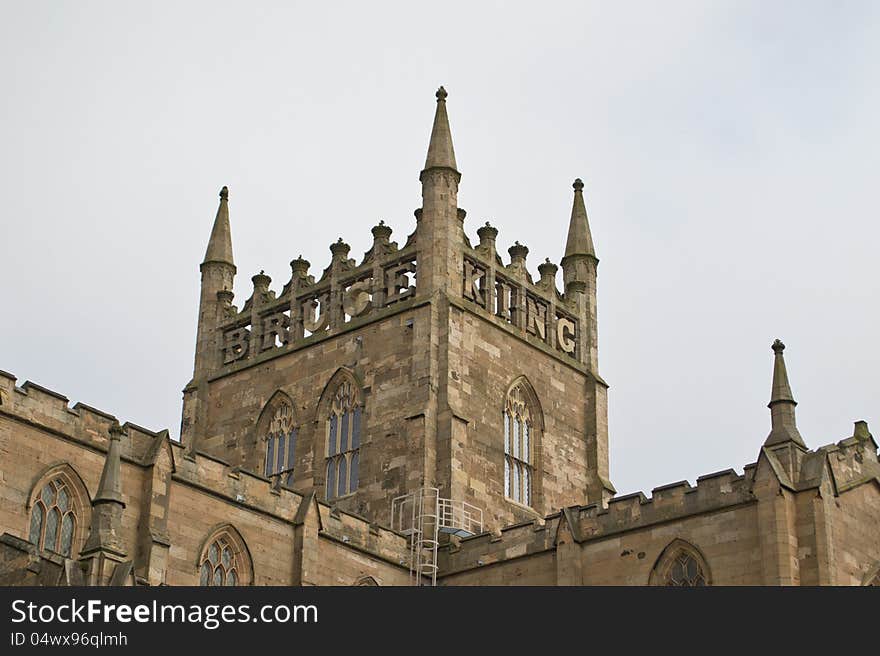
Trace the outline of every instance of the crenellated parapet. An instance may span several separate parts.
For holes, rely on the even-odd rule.
[[[390,240],[392,229],[382,221],[372,229],[373,244],[359,263],[348,257],[350,248],[341,238],[330,246],[331,261],[317,280],[309,273],[310,263],[301,256],[291,262],[291,278],[278,295],[270,289],[271,279],[262,272],[253,277],[253,292],[240,311],[232,303],[232,294],[226,290],[217,295],[224,306],[223,319],[219,328],[219,367],[227,366],[254,358],[268,351],[287,349],[337,333],[352,324],[370,321],[379,311],[415,296],[418,261],[415,234],[411,235],[403,247]]]
[[[818,486],[821,482],[823,469],[826,462],[830,472],[835,491],[838,495],[863,484],[874,482],[880,486],[880,465],[877,454],[878,446],[869,430],[866,421],[855,421],[853,435],[837,442],[836,444],[825,446],[806,454],[800,468],[800,474],[798,482],[798,489]]]
[[[760,460],[744,467],[741,475],[730,469],[700,476],[694,486],[687,481],[680,481],[654,488],[649,496],[639,492],[611,498],[607,503],[569,507],[538,520],[506,527],[494,533],[485,533],[451,542],[442,548],[441,575],[449,575],[518,558],[556,550],[563,525],[575,542],[584,545],[662,526],[679,525],[699,517],[760,503],[755,491]],[[796,479],[792,480],[771,461],[771,470],[781,485],[793,492],[806,492],[829,484],[837,497],[864,484],[880,484],[880,465],[877,454],[878,447],[865,422],[857,421],[851,437],[803,454]],[[774,458],[764,447],[760,458]]]
[[[441,573],[448,574],[549,551],[556,549],[559,532],[564,524],[577,543],[601,540],[629,532],[756,502],[751,490],[755,471],[755,464],[745,466],[741,475],[730,469],[698,477],[696,485],[682,481],[654,488],[650,497],[638,492],[613,498],[604,506],[598,503],[567,508],[538,520],[506,527],[495,533],[484,533],[444,546]]]
[[[496,321],[513,327],[525,337],[542,342],[560,357],[567,357],[583,362],[585,355],[580,347],[580,295],[568,296],[557,291],[555,278],[558,267],[547,259],[538,267],[540,279],[534,280],[526,264],[529,249],[518,241],[508,249],[510,260],[506,266],[496,250],[497,229],[487,223],[478,230],[479,242],[476,247],[465,246],[462,275],[462,292],[464,299],[487,313]]]
[[[16,385],[16,377],[0,370],[0,414],[82,444],[98,451],[107,451],[109,431],[118,421],[114,415],[80,402],[70,405],[70,400],[64,395],[27,380],[20,386]],[[167,430],[155,432],[130,422],[123,422],[122,427],[127,436],[122,452],[122,460],[140,464],[148,461],[155,454],[156,443],[166,439],[169,434]]]

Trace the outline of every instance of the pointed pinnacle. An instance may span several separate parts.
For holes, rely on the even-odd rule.
[[[783,353],[785,345],[777,338],[770,347],[774,353],[774,363],[771,394],[771,399],[768,405],[771,413],[771,431],[763,446],[770,446],[792,442],[801,447],[806,448],[805,442],[800,434],[796,424],[795,408],[797,404],[792,394]]]
[[[225,185],[220,192],[220,201],[203,263],[214,262],[224,263],[234,266],[228,206],[228,189]]]
[[[436,93],[437,103],[433,125],[424,169],[439,168],[449,168],[457,170],[453,144],[446,107],[446,99],[448,95],[445,89],[441,86]]]
[[[780,340],[776,338],[771,347],[775,355],[770,405],[782,401],[787,401],[795,403],[791,390],[783,354],[785,347],[784,343]]]
[[[109,444],[98,488],[93,503],[110,502],[122,503],[120,472],[120,441],[124,431],[118,422],[114,422],[109,429]]]
[[[586,255],[595,257],[595,252],[583,195],[584,182],[578,177],[573,183],[574,197],[568,233],[565,252],[565,257],[576,255]]]

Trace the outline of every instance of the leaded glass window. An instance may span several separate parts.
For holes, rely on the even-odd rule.
[[[265,475],[269,477],[281,474],[286,474],[285,481],[288,485],[292,484],[295,461],[295,451],[298,429],[294,426],[292,406],[288,403],[283,401],[275,410],[266,432],[266,456],[264,470]]]
[[[201,586],[234,586],[239,584],[239,573],[241,566],[235,547],[228,535],[221,535],[210,543],[203,556],[199,570]]]
[[[509,393],[503,413],[504,460],[504,489],[506,497],[525,505],[532,505],[534,459],[532,451],[533,416],[527,399],[527,395],[522,385],[518,385]]]
[[[71,557],[77,520],[71,499],[71,491],[62,479],[56,478],[46,483],[35,500],[32,508],[29,529],[29,541],[41,549],[52,551],[67,557]]]
[[[357,489],[359,481],[359,450],[361,442],[362,410],[359,401],[357,388],[348,380],[339,385],[333,398],[327,423],[327,436],[326,499],[344,496],[353,492]]]
[[[665,585],[677,587],[697,587],[706,585],[706,578],[701,566],[693,556],[685,552],[680,552],[674,559],[666,574]]]

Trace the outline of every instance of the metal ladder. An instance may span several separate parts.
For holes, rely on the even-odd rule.
[[[409,494],[396,497],[392,502],[392,528],[407,536],[409,540],[409,564],[411,584],[417,586],[437,586],[439,533],[445,533],[462,537],[482,532],[482,510],[465,502],[442,498],[437,487],[424,487]]]
[[[421,488],[413,493],[395,498],[392,503],[392,524],[395,529],[408,536],[410,553],[410,583],[416,586],[435,586],[438,567],[437,560],[437,552],[439,544],[440,512],[440,500],[438,488]]]

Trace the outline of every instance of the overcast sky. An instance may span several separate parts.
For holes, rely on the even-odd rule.
[[[573,178],[582,176],[599,263],[599,369],[609,383],[611,478],[622,494],[753,462],[768,431],[773,338],[783,339],[802,434],[811,449],[850,436],[854,419],[866,419],[880,438],[877,172],[880,168],[880,2],[412,3],[4,2],[0,26],[0,189],[3,209],[0,236],[0,368],[135,423],[178,436],[182,388],[191,377],[201,262],[222,186],[229,185],[238,306],[251,294],[250,276],[264,268],[277,291],[290,277],[289,261],[302,253],[319,272],[329,261],[328,245],[342,235],[359,257],[371,244],[370,228],[382,217],[402,240],[413,228],[437,85],[445,84],[469,235],[488,219],[498,228],[502,254],[516,239],[529,246],[531,266],[563,255]]]

